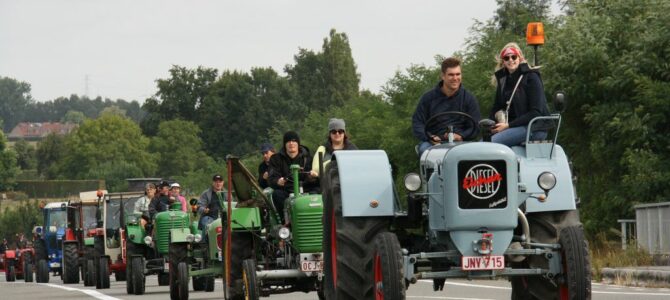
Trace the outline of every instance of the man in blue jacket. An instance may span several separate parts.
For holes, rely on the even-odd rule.
[[[477,125],[481,117],[477,99],[469,92],[462,87],[461,80],[461,63],[459,59],[451,57],[445,59],[441,65],[441,80],[436,87],[425,93],[420,99],[412,119],[412,127],[414,136],[420,140],[419,149],[419,155],[432,146],[447,140],[448,127],[453,125],[454,141],[461,141],[465,138],[477,136],[478,130]],[[474,120],[474,124],[465,117],[449,114],[442,116],[428,124],[427,123],[433,116],[447,111],[460,112],[470,115]]]

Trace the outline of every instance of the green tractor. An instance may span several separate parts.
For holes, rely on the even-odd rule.
[[[222,275],[224,279],[224,298],[229,299],[257,299],[261,296],[299,291],[318,291],[319,298],[323,298],[321,276],[323,268],[322,243],[323,229],[322,222],[323,208],[321,196],[317,194],[301,194],[298,182],[299,166],[292,166],[294,181],[294,193],[287,200],[286,210],[282,212],[277,211],[272,202],[270,189],[263,191],[250,171],[236,157],[228,157],[229,195],[227,203],[223,203],[222,216],[207,227],[207,245],[199,248],[203,251],[191,251],[189,261],[191,266],[187,276],[215,276]],[[279,212],[286,215],[287,224],[280,224]],[[180,267],[180,278],[187,275],[181,273]]]
[[[126,267],[126,290],[128,294],[142,295],[145,291],[146,275],[158,274],[158,282],[160,286],[170,285],[172,295],[174,293],[171,282],[177,280],[176,273],[180,262],[186,260],[187,250],[182,248],[181,245],[186,245],[190,242],[194,242],[196,236],[200,236],[197,230],[197,222],[192,222],[188,213],[181,211],[181,203],[177,201],[171,204],[169,210],[157,213],[152,223],[142,227],[141,222],[141,214],[130,212],[125,219],[126,237],[125,247]]]

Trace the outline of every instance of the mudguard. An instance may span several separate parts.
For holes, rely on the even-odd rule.
[[[390,165],[387,154],[381,150],[351,150],[349,151],[335,151],[334,155],[338,165],[341,193],[343,216],[348,217],[377,216],[393,216],[395,211],[394,191],[394,187]]]
[[[16,258],[16,252],[13,250],[6,250],[5,253],[5,259],[7,260]]]
[[[233,230],[258,229],[261,227],[262,223],[260,214],[260,210],[256,207],[246,207],[244,208],[233,208],[232,213],[232,220],[235,220],[237,222],[232,222],[231,226]]]
[[[549,193],[546,201],[540,201],[534,198],[529,198],[525,199],[526,207],[526,212],[530,213],[535,212],[551,211],[576,210],[575,191],[568,159],[563,149],[556,144],[551,158],[526,158],[526,152],[522,147],[514,147],[512,148],[519,159],[519,169],[520,181],[526,188],[526,193],[537,194],[541,194],[545,192],[538,186],[537,179],[542,172],[552,172],[556,177],[557,181],[556,185]]]

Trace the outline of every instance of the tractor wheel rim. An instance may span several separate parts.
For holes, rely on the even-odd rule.
[[[331,246],[331,264],[332,280],[334,288],[337,288],[337,243],[336,232],[337,234],[336,226],[335,213],[334,208],[331,214],[331,234],[330,238]]]
[[[376,252],[374,259],[374,289],[375,299],[378,300],[383,300],[384,298],[383,287],[383,277],[381,260],[381,256],[377,253]]]

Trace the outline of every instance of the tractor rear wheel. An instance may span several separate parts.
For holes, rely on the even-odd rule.
[[[382,218],[371,218],[343,217],[340,181],[337,161],[333,161],[329,164],[324,181],[324,192],[323,197],[325,206],[324,219],[324,275],[325,295],[327,299],[370,299],[374,297],[374,275],[373,271],[374,237],[380,233],[387,230],[388,221]]]
[[[169,273],[170,295],[172,300],[188,300],[188,265],[186,264],[187,256],[187,243],[169,243]],[[186,278],[182,280],[184,276]]]
[[[49,281],[49,267],[48,263],[46,259],[40,259],[37,264],[36,282],[41,283],[48,283]]]
[[[65,284],[79,283],[79,270],[77,266],[78,254],[77,243],[65,242],[62,247],[63,258],[62,265],[62,279]]]
[[[242,274],[243,272],[243,261],[253,257],[254,250],[253,235],[246,232],[233,232],[232,235],[230,265],[230,287],[226,287],[226,276],[228,276],[228,272],[224,272],[223,278],[225,290],[224,291],[224,298],[231,299],[235,300],[240,299],[244,299]],[[224,244],[227,239],[227,234],[223,234]],[[211,286],[208,282],[205,290]],[[211,287],[213,291],[214,286],[212,283]]]
[[[378,234],[375,240],[375,250],[373,263],[374,279],[375,299],[379,300],[386,299],[405,299],[405,284],[403,263],[402,250],[395,234],[388,232],[383,232]]]
[[[243,271],[242,276],[245,300],[258,300],[260,291],[256,275],[256,262],[252,259],[246,259],[243,263]]]

